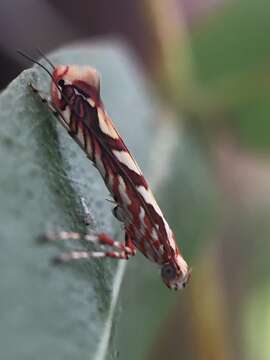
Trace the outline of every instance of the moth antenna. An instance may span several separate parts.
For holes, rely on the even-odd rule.
[[[42,64],[38,61],[36,60],[32,57],[27,54],[22,52],[23,51],[17,50],[18,54],[19,54],[31,62],[36,64],[38,65],[47,72],[47,73],[51,78],[53,82],[59,91],[62,93],[62,89],[60,87],[56,82],[49,70]],[[64,98],[67,102],[68,104],[68,99]]]
[[[45,70],[52,79],[54,81],[53,77],[49,70],[43,65],[39,62],[27,54],[22,52],[23,51],[17,50],[18,54],[19,54],[31,62],[36,64],[38,65]]]
[[[17,50],[18,54],[19,54],[31,62],[36,64],[40,66],[40,67],[46,71],[51,78],[53,82],[59,91],[62,95],[63,99],[69,104],[69,99],[65,96],[64,95],[61,88],[58,84],[53,77],[53,76],[47,68],[42,64],[38,61],[33,58],[27,54],[22,52],[23,51]],[[76,115],[76,112],[75,113]]]
[[[56,67],[55,66],[47,56],[42,52],[40,48],[37,47],[36,50],[43,59],[51,66],[54,71]]]

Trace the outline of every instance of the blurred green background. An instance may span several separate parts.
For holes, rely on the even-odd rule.
[[[171,146],[170,157],[161,158],[164,163],[162,181],[155,185],[155,193],[176,235],[183,253],[193,269],[191,282],[184,292],[173,293],[164,288],[155,267],[139,255],[128,264],[119,298],[119,305],[115,315],[111,340],[114,350],[106,355],[108,359],[150,360],[154,359],[217,360],[239,359],[248,360],[265,360],[270,358],[269,334],[270,330],[269,242],[270,226],[269,220],[270,200],[270,81],[269,77],[270,43],[270,3],[265,0],[166,0],[114,1],[112,5],[106,1],[79,1],[70,4],[65,1],[30,1],[28,5],[16,0],[12,6],[4,1],[0,6],[1,27],[0,58],[1,86],[5,87],[26,64],[15,55],[14,49],[19,48],[31,51],[38,45],[46,52],[72,42],[95,42],[99,37],[118,38],[133,49],[133,60],[140,64],[142,76],[150,85],[148,91],[158,97],[160,110],[156,113],[154,127],[160,130],[159,135],[162,140],[153,142],[147,173],[151,183],[156,181],[153,175],[160,165],[154,153],[160,154],[160,143]],[[22,9],[25,16],[17,21]],[[164,124],[172,130],[163,130]]]

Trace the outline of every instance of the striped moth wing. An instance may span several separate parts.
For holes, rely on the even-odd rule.
[[[178,289],[184,287],[190,277],[191,272],[182,256],[176,243],[174,235],[163,215],[139,167],[129,151],[104,108],[100,95],[100,79],[96,70],[89,66],[81,67],[73,65],[62,65],[55,68],[51,88],[52,105],[59,111],[69,133],[80,146],[98,169],[117,206],[115,214],[124,223],[125,231],[132,243],[148,258],[161,266],[161,275],[166,285],[170,288]]]

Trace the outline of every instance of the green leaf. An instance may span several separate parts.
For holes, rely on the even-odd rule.
[[[121,233],[119,224],[112,219],[110,202],[105,201],[108,192],[100,176],[82,152],[28,87],[28,82],[32,81],[41,91],[49,92],[50,77],[37,66],[20,74],[0,96],[0,190],[1,194],[0,213],[0,246],[1,296],[0,300],[1,318],[1,353],[4,359],[66,359],[103,359],[106,353],[111,332],[113,314],[125,265],[111,260],[82,262],[56,267],[49,262],[52,257],[71,248],[84,248],[85,245],[72,242],[53,245],[39,245],[35,239],[46,230],[61,230],[86,231],[83,221],[83,210],[79,199],[82,195],[90,208],[93,221],[89,228],[99,231],[105,231],[114,236]],[[149,96],[139,69],[131,60],[132,56],[124,47],[116,43],[99,43],[90,47],[69,47],[49,56],[53,63],[92,65],[102,73],[101,90],[107,109],[140,164],[145,169],[150,140],[153,136],[153,103]],[[109,354],[113,356],[115,349],[112,345]]]

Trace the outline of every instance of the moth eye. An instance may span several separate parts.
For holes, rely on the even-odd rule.
[[[58,84],[61,88],[62,87],[65,85],[65,81],[62,79],[61,78],[58,82]]]
[[[162,277],[167,280],[173,280],[175,278],[176,274],[176,270],[173,266],[169,264],[165,264],[162,268],[161,273]]]

